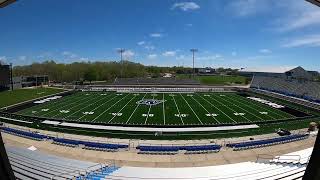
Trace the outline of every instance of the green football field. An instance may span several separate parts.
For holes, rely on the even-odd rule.
[[[0,93],[0,108],[15,104],[29,100],[36,98],[42,97],[61,92],[63,91],[62,89],[48,88],[44,88],[41,87],[37,88],[27,88],[19,89],[12,91],[4,91]]]
[[[237,93],[220,93],[216,92],[200,93],[130,93],[108,92],[76,92],[78,93],[54,100],[17,112],[18,114],[41,117],[96,123],[116,124],[147,125],[209,125],[230,123],[251,122],[286,119],[296,117],[280,110],[236,94]]]

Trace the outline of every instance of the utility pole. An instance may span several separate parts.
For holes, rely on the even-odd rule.
[[[10,81],[11,87],[11,91],[13,91],[13,65],[14,64],[10,63]]]
[[[125,51],[125,49],[121,48],[116,51],[120,54],[121,71],[120,74],[121,79],[123,76],[123,54]]]
[[[198,52],[198,49],[193,49],[195,48],[189,50],[192,52],[193,58],[193,79],[195,75],[195,69],[194,65],[195,61],[195,52]]]

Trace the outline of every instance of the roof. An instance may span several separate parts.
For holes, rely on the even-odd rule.
[[[297,66],[289,66],[275,67],[271,67],[263,66],[265,67],[261,66],[263,67],[253,67],[245,68],[242,70],[239,71],[242,72],[253,72],[270,73],[284,73],[293,69],[298,68]]]
[[[16,1],[17,0],[0,0],[0,8],[2,8],[9,5],[10,4]]]

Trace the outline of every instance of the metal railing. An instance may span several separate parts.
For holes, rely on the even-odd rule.
[[[301,156],[299,155],[285,155],[275,156],[268,154],[258,154],[257,159],[256,157],[256,162],[260,162],[277,163],[301,163]],[[286,157],[297,157],[297,159],[289,158]]]

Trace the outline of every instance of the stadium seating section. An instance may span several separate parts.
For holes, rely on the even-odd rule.
[[[190,79],[185,79],[167,78],[119,78],[115,80],[113,84],[118,85],[178,85],[176,84],[183,85],[200,85],[200,82],[196,80]]]
[[[84,148],[87,149],[97,150],[108,151],[116,151],[123,148],[128,148],[128,145],[122,144],[113,144],[105,143],[91,142],[76,140],[67,139],[63,138],[54,138],[53,141],[56,144],[63,145],[67,146],[76,147],[80,145],[84,145]]]
[[[31,132],[28,132],[11,128],[5,127],[1,127],[1,130],[10,134],[11,134],[28,138],[36,140],[43,140],[47,139],[51,140],[52,139],[54,144],[62,145],[72,147],[78,147],[79,145],[83,145],[83,148],[88,149],[94,150],[109,151],[116,151],[120,149],[124,149],[128,148],[128,144],[115,144],[105,143],[93,142],[76,140],[61,138],[56,138]]]
[[[259,76],[255,76],[253,79],[250,87],[253,88],[265,90],[290,96],[304,99],[313,102],[320,103],[320,84],[319,82],[305,81],[291,80],[287,80],[283,78],[265,77]]]
[[[244,142],[236,143],[230,143],[225,146],[232,148],[234,149],[232,150],[243,150],[252,148],[256,148],[268,146],[273,145],[286,143],[300,140],[305,139],[310,135],[304,134],[294,134],[296,135],[292,135],[280,137],[269,139],[260,140]]]
[[[148,154],[176,154],[180,151],[178,150],[185,151],[185,154],[208,153],[213,152],[219,152],[221,148],[221,146],[219,145],[202,145],[186,146],[188,145],[182,146],[154,146],[149,145],[149,146],[144,145],[140,145],[135,148],[140,150],[139,153]]]
[[[17,179],[25,180],[38,179],[55,179],[59,180],[66,179],[95,179],[99,177],[105,178],[108,174],[118,169],[113,166],[108,166],[96,163],[89,162],[70,159],[65,158],[57,156],[45,154],[40,152],[27,150],[22,148],[10,147],[6,146],[6,148],[9,160],[15,175]]]
[[[38,134],[36,133],[23,131],[19,130],[6,127],[1,127],[2,130],[10,134],[11,134],[23,137],[32,139],[37,140],[39,140],[50,139],[51,137],[44,135]]]
[[[277,179],[285,180],[302,179],[310,156],[312,151],[312,148],[307,149],[283,155],[276,157],[270,161],[258,162],[245,162],[234,164],[230,164],[214,166],[196,167],[170,168],[133,167],[126,166],[122,167],[117,167],[113,165],[107,165],[71,159],[47,154],[37,151],[31,151],[26,149],[9,146],[6,146],[6,148],[10,163],[17,179],[22,180],[32,180],[54,179],[56,180],[69,179],[84,180],[82,179],[93,180],[115,179],[119,180],[138,179],[199,179],[223,179],[227,180],[240,179],[257,179],[272,180]],[[296,161],[295,163],[288,163],[288,155],[292,155],[299,156],[300,161]],[[282,158],[282,162],[278,160]]]

